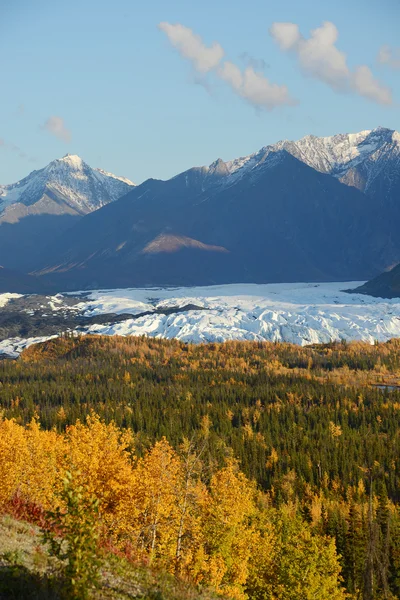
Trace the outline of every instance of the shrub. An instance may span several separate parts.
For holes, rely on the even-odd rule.
[[[48,513],[49,521],[49,528],[44,532],[43,541],[49,545],[49,553],[62,561],[62,571],[63,587],[66,597],[70,600],[84,600],[90,597],[91,591],[98,585],[101,565],[98,546],[99,534],[99,501],[94,496],[86,497],[81,486],[77,485],[71,472],[67,471],[63,483],[63,487],[60,495],[61,505],[54,512]]]

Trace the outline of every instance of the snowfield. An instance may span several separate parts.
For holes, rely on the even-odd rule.
[[[264,340],[289,342],[301,345],[324,343],[334,340],[362,340],[372,343],[376,340],[385,341],[393,337],[400,337],[400,299],[385,300],[358,294],[348,294],[341,290],[358,287],[363,282],[347,282],[343,283],[239,284],[206,287],[178,288],[124,289],[85,292],[82,303],[76,306],[85,316],[89,316],[111,313],[119,315],[130,313],[133,317],[113,325],[97,324],[84,328],[83,333],[110,335],[146,335],[197,343],[220,342],[227,340]],[[40,341],[45,338],[32,338],[27,340],[17,339],[0,341],[0,351],[15,356],[27,345]],[[0,295],[0,307],[2,304],[4,295]]]

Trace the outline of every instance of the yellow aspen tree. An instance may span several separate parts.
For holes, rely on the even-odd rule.
[[[184,479],[181,460],[164,437],[138,462],[134,475],[134,485],[132,497],[133,506],[131,527],[136,539],[136,545],[140,556],[147,558],[150,564],[157,559],[167,567],[171,569],[176,555],[176,533],[179,526],[179,513],[178,504]]]
[[[182,467],[182,476],[178,482],[177,495],[177,526],[175,536],[175,573],[180,575],[188,574],[195,579],[198,571],[199,549],[202,545],[201,516],[200,506],[207,492],[206,488],[200,478],[202,466],[201,458],[207,444],[207,437],[199,444],[194,440],[185,439],[180,448],[180,455]]]
[[[65,439],[68,448],[63,466],[60,472],[62,477],[66,470],[72,472],[79,479],[78,483],[82,485],[88,497],[94,496],[98,498],[100,511],[107,533],[114,542],[125,535],[129,527],[126,505],[133,480],[133,469],[130,448],[133,442],[131,434],[121,431],[114,423],[106,424],[96,414],[88,416],[85,424],[78,422],[74,425],[67,428]]]
[[[25,429],[16,423],[14,419],[8,420],[0,417],[0,507],[3,507],[13,496],[19,489],[23,468],[29,457],[26,445]]]
[[[40,506],[45,509],[49,509],[55,501],[55,497],[60,459],[63,452],[63,437],[57,434],[55,430],[50,431],[42,430],[38,419],[33,419],[25,429],[25,440],[27,455],[27,459],[23,466],[20,477],[20,491],[24,498],[35,504]]]
[[[249,572],[249,563],[252,557],[252,550],[256,531],[252,522],[255,518],[257,510],[255,500],[256,490],[255,485],[240,472],[236,461],[231,460],[226,467],[216,472],[211,479],[209,500],[203,508],[203,530],[205,538],[205,550],[207,557],[205,568],[205,581],[215,588],[217,592],[227,597],[240,599],[245,598],[245,585]]]

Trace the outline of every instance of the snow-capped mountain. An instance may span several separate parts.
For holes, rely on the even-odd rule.
[[[344,134],[320,138],[313,136],[307,136],[297,142],[283,142],[277,146],[285,149],[293,155],[318,171],[328,173],[336,177],[348,185],[352,185],[368,194],[378,177],[386,175],[393,167],[393,162],[399,170],[400,164],[400,134],[396,131],[380,127],[373,130],[360,132],[355,134]]]
[[[83,216],[117,200],[134,188],[134,184],[129,180],[98,169],[93,169],[78,156],[69,154],[61,158],[53,161],[42,169],[35,171],[17,183],[0,186],[0,265],[22,271],[28,271],[35,267],[39,256],[46,251],[48,244],[57,238]]]
[[[400,133],[383,127],[379,127],[372,130],[367,130],[352,134],[342,134],[326,137],[319,137],[312,135],[308,135],[297,141],[282,140],[274,144],[269,145],[250,155],[226,162],[219,159],[207,167],[202,168],[205,175],[213,175],[217,174],[224,178],[224,184],[230,184],[248,174],[257,175],[260,168],[264,169],[270,166],[271,161],[276,162],[278,153],[284,150],[296,158],[319,172],[332,175],[345,183],[368,193],[379,176],[384,176],[387,180],[385,184],[389,185],[395,174],[399,175],[400,169]]]
[[[98,169],[93,169],[78,156],[68,154],[62,158],[53,161],[43,169],[35,171],[17,183],[0,186],[0,220],[12,222],[29,214],[76,214],[83,215],[93,211],[117,199],[128,192],[135,185],[129,180]]]

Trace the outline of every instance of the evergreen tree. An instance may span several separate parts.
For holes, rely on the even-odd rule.
[[[351,499],[349,510],[348,524],[345,541],[345,548],[343,558],[344,567],[343,572],[346,587],[349,592],[359,598],[363,585],[363,575],[365,560],[365,536],[362,523],[355,502]]]

